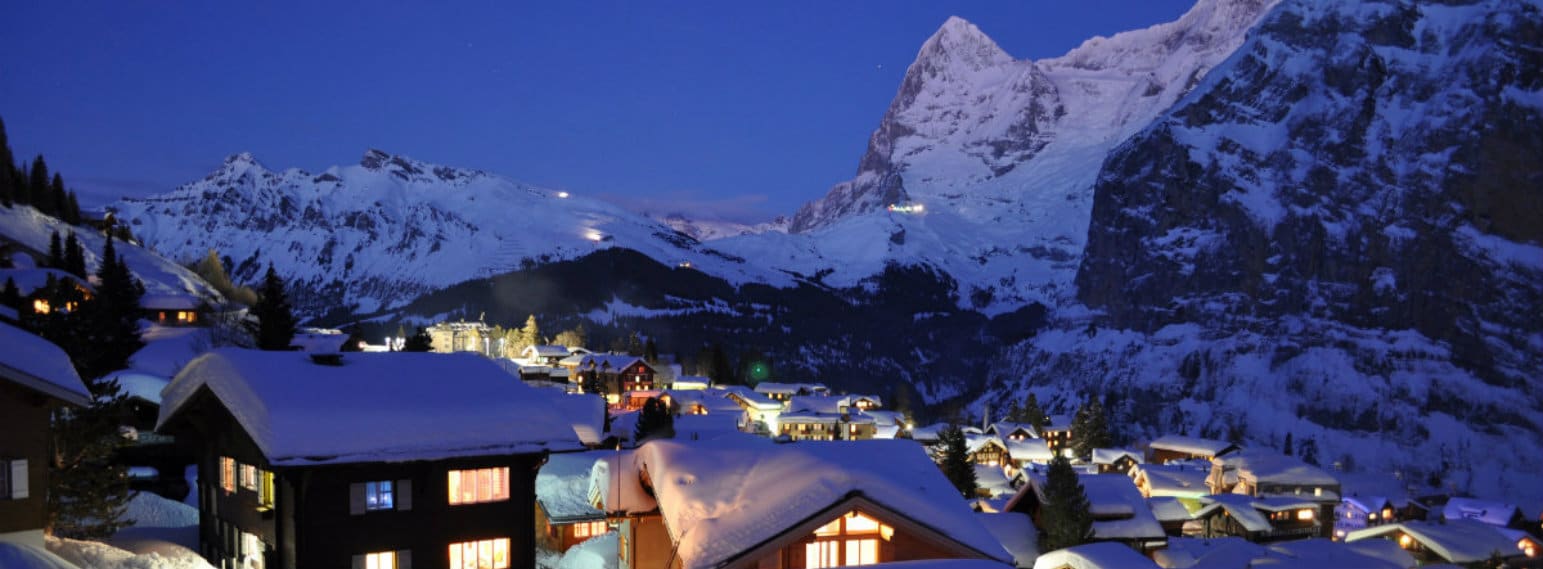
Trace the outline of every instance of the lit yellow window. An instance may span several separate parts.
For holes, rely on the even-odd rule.
[[[510,542],[509,538],[497,538],[499,539],[484,540],[449,544],[450,569],[506,569],[510,566],[508,553]]]
[[[504,467],[469,470],[453,470],[449,472],[448,493],[449,504],[455,505],[502,501],[509,499],[509,467]]]
[[[369,553],[364,555],[364,569],[397,569],[396,553],[392,551],[387,552]]]
[[[1299,510],[1297,514],[1297,519],[1303,521],[1310,521],[1314,519],[1314,511],[1309,509],[1305,509],[1303,510]]]
[[[596,536],[603,534],[607,531],[608,527],[604,521],[596,521],[592,522],[581,522],[574,525],[574,537],[584,538]]]
[[[220,480],[221,488],[227,493],[234,493],[236,489],[236,464],[233,458],[229,457],[221,457],[219,462],[220,466]]]

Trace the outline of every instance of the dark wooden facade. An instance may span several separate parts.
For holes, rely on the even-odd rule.
[[[4,484],[0,484],[0,535],[36,532],[37,545],[41,546],[42,530],[46,521],[46,491],[48,487],[48,459],[50,455],[50,415],[53,409],[64,403],[56,399],[0,377],[0,434],[0,468],[4,468]]]
[[[613,368],[604,364],[579,367],[573,376],[573,381],[580,384],[585,392],[602,394],[612,406],[630,408],[640,407],[641,403],[634,404],[634,399],[626,397],[629,392],[638,391],[648,391],[656,389],[655,370],[640,359],[623,367]]]
[[[534,479],[545,454],[502,455],[414,461],[331,464],[312,466],[273,466],[220,402],[204,387],[166,428],[180,439],[197,440],[198,454],[201,553],[216,567],[242,566],[242,562],[264,568],[357,568],[358,556],[380,552],[396,552],[398,568],[449,569],[451,543],[508,538],[508,568],[532,567],[535,562]],[[509,499],[468,505],[449,505],[449,471],[508,466]],[[239,465],[234,492],[226,490],[220,463],[225,457],[271,474],[271,500],[267,505],[261,501],[262,493],[242,486]],[[391,509],[358,512],[355,485],[375,481],[393,481],[394,503]]]

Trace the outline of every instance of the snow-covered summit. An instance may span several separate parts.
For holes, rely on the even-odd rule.
[[[358,165],[331,167],[317,174],[298,169],[270,170],[247,153],[232,155],[208,176],[161,195],[122,201],[113,206],[145,243],[171,258],[190,263],[214,249],[230,261],[227,268],[236,282],[253,282],[270,263],[299,290],[316,291],[321,296],[296,298],[297,307],[308,313],[342,306],[364,313],[400,305],[424,293],[468,280],[518,269],[528,264],[579,257],[601,248],[622,245],[669,264],[685,263],[733,281],[787,282],[787,276],[718,252],[668,226],[605,201],[524,184],[477,170],[441,166],[374,149],[365,152]]]

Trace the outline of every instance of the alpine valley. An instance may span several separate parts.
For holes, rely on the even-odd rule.
[[[219,251],[236,281],[253,282],[270,263],[293,284],[297,309],[323,326],[365,321],[380,328],[461,318],[517,325],[534,313],[547,331],[584,323],[600,341],[635,330],[690,359],[707,342],[769,358],[777,376],[931,404],[933,413],[998,409],[1032,391],[1055,412],[1070,412],[1085,396],[1101,397],[1130,441],[1169,431],[1275,445],[1289,434],[1316,441],[1320,457],[1348,472],[1525,499],[1530,510],[1543,503],[1543,167],[1543,9],[1531,0],[1460,0],[1426,3],[1367,0],[1202,0],[1177,21],[1087,41],[1058,59],[1016,60],[967,20],[952,18],[924,42],[858,163],[857,174],[787,218],[755,226],[717,223],[676,215],[654,219],[584,195],[534,187],[490,173],[435,165],[371,149],[357,165],[323,171],[269,170],[248,154],[233,155],[207,177],[156,197],[124,200],[112,206],[147,247],[182,263]]]

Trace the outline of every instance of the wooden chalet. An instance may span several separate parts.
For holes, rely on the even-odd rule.
[[[640,402],[628,396],[630,392],[656,390],[655,370],[640,357],[617,354],[589,354],[583,356],[570,380],[580,385],[584,392],[602,394],[613,407],[625,409],[635,409],[641,406]]]
[[[1093,517],[1091,542],[1116,542],[1146,554],[1166,547],[1168,535],[1128,476],[1117,474],[1079,474],[1079,480],[1089,501],[1089,510]],[[1028,474],[1026,483],[1006,505],[1004,510],[1026,514],[1032,518],[1039,529],[1044,527],[1041,516],[1045,478],[1037,474]]]
[[[210,310],[209,305],[199,298],[185,294],[155,294],[143,296],[139,302],[145,318],[162,326],[205,326]]]
[[[571,425],[553,410],[552,396],[513,380],[494,362],[472,354],[359,353],[315,359],[302,353],[217,349],[188,363],[165,390],[158,429],[194,443],[198,451],[199,551],[215,566],[256,568],[499,569],[530,567],[535,564],[535,476],[548,452],[580,449]]]
[[[873,417],[850,405],[850,401],[845,396],[795,396],[788,402],[786,410],[779,414],[777,434],[795,440],[858,440],[875,438],[876,422]]]
[[[821,383],[795,383],[761,382],[754,387],[754,391],[775,400],[786,403],[796,396],[830,396],[830,389]]]
[[[1098,448],[1091,451],[1091,461],[1096,467],[1098,473],[1116,473],[1125,474],[1129,472],[1136,466],[1144,462],[1140,454],[1134,451],[1123,449],[1112,449]]]
[[[996,436],[982,434],[978,435],[965,435],[967,456],[971,462],[978,465],[1005,466],[1011,464],[1010,456],[1006,444]]]
[[[1340,504],[1341,488],[1339,480],[1321,469],[1293,457],[1262,449],[1249,449],[1225,454],[1214,459],[1206,482],[1211,494],[1235,494],[1260,498],[1276,497],[1307,500],[1318,504],[1315,520],[1333,520],[1336,508]],[[1315,537],[1332,538],[1333,522],[1319,524]]]
[[[1203,459],[1208,461],[1238,450],[1239,446],[1224,441],[1176,435],[1165,435],[1148,443],[1148,454],[1146,462],[1153,464],[1163,464],[1177,460]]]
[[[1074,434],[1071,429],[1072,417],[1067,415],[1049,415],[1043,428],[1036,434],[1038,438],[1044,439],[1049,449],[1054,453],[1066,455],[1071,452],[1072,438]]]
[[[1191,535],[1195,537],[1210,538],[1234,536],[1258,543],[1318,537],[1332,530],[1333,519],[1320,517],[1320,506],[1317,502],[1300,498],[1277,497],[1259,498],[1236,494],[1219,494],[1197,498],[1191,516],[1195,521]]]
[[[1399,522],[1352,531],[1343,539],[1348,543],[1378,539],[1392,541],[1408,552],[1421,564],[1449,564],[1476,567],[1484,566],[1527,567],[1543,566],[1543,550],[1539,549],[1536,538],[1516,530],[1508,534],[1506,529],[1472,520],[1449,520],[1442,522],[1427,522],[1421,521]],[[1487,565],[1497,560],[1502,565]]]
[[[49,459],[51,455],[50,416],[54,409],[64,406],[84,406],[90,404],[90,395],[64,351],[48,341],[16,327],[0,323],[0,434],[0,508],[0,542],[14,542],[42,548],[47,514],[46,497],[49,486]]]
[[[700,441],[654,440],[638,448],[633,458],[637,486],[656,500],[657,515],[628,516],[618,527],[620,567],[625,569],[780,568],[827,567],[924,560],[975,559],[1009,562],[1013,559],[970,510],[920,446],[910,441],[835,442],[823,444],[775,444],[767,439],[741,434]],[[691,484],[661,482],[691,480]]]
[[[43,315],[58,311],[69,312],[74,310],[80,303],[95,296],[95,289],[86,280],[62,270],[46,268],[25,268],[23,269],[0,269],[0,287],[8,280],[14,283],[23,298],[22,306],[16,307],[20,311]]]
[[[536,523],[538,546],[554,553],[564,552],[573,546],[610,531],[605,513],[590,502],[590,481],[596,460],[615,453],[611,449],[578,453],[553,453],[541,468],[536,477]]]

